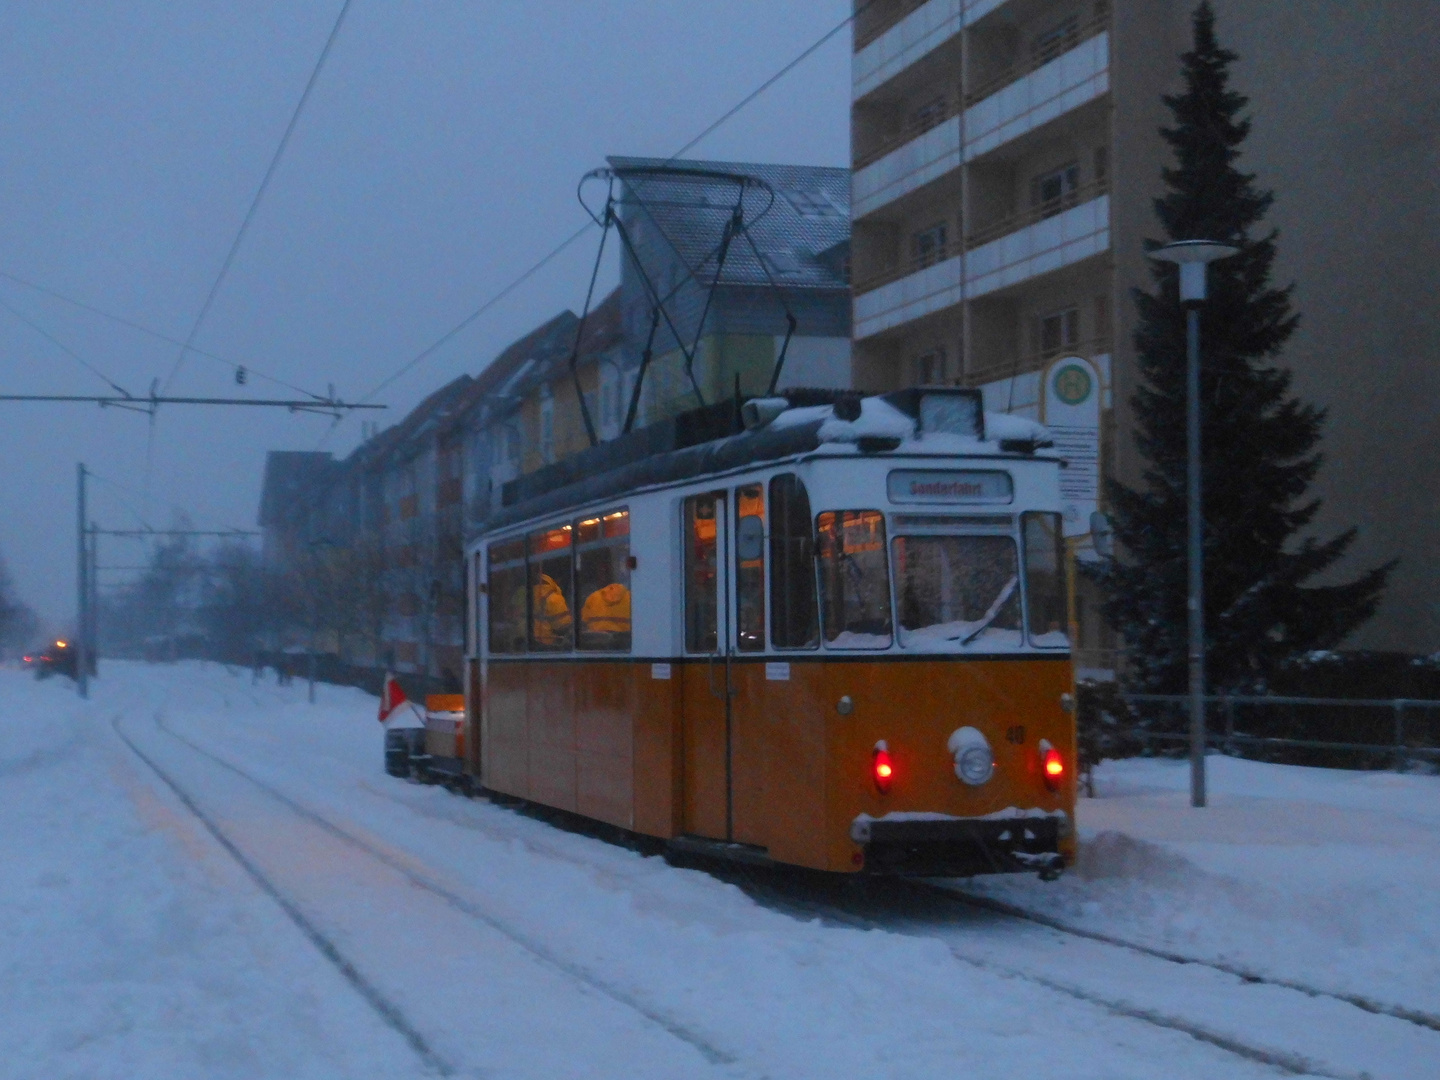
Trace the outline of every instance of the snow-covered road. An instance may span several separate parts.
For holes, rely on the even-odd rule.
[[[0,671],[6,709],[0,756],[0,917],[10,932],[0,949],[8,1006],[0,1012],[0,1074],[18,1077],[340,1077],[449,1075],[499,1077],[1007,1077],[1037,1070],[1061,1077],[1245,1077],[1277,1074],[1257,1057],[1325,1076],[1387,1078],[1440,1076],[1440,1032],[1343,1003],[1070,936],[1012,918],[895,891],[847,902],[795,883],[745,891],[708,875],[551,827],[509,809],[395,781],[382,773],[373,698],[325,686],[315,707],[304,703],[304,687],[280,688],[214,667],[107,664],[90,703],[78,703],[68,685]],[[1016,881],[1006,898],[1104,922],[1082,880],[1046,894]],[[1364,974],[1366,990],[1405,1005],[1420,976],[1414,964],[1387,983],[1382,955]],[[1104,928],[1154,939],[1159,928],[1110,922]],[[1249,957],[1268,972],[1285,969],[1284,955]]]

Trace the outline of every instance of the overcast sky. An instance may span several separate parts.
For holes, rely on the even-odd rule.
[[[585,221],[573,195],[578,177],[612,153],[668,156],[846,16],[849,0],[355,0],[291,142],[196,345],[297,386],[356,399],[415,355]],[[0,17],[0,269],[183,340],[196,318],[341,6],[340,0],[247,0],[243,3],[9,1]],[[316,449],[330,421],[273,410],[170,407],[159,412],[147,479],[147,418],[88,405],[0,404],[0,452],[4,470],[0,549],[23,598],[58,623],[74,610],[75,462],[93,468],[92,515],[105,527],[167,523],[178,509],[204,527],[253,527],[266,449]],[[0,276],[0,393],[107,393],[106,384],[6,307],[34,323],[119,385],[138,395],[169,374],[180,350]],[[848,29],[691,152],[715,159],[841,165],[848,159]],[[384,394],[389,424],[445,380],[480,369],[504,345],[566,306],[578,311],[595,247],[588,237]],[[230,367],[191,353],[170,388],[174,394],[294,396],[257,375],[237,388]],[[359,419],[345,420],[325,446],[345,454],[358,442]],[[142,562],[144,549],[109,540],[103,562]]]

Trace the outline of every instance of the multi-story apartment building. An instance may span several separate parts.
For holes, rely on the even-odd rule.
[[[1135,390],[1133,288],[1152,281],[1143,241],[1162,235],[1152,209],[1170,151],[1157,132],[1172,120],[1160,97],[1178,88],[1181,53],[1190,46],[1191,0],[876,0],[857,4],[852,72],[854,380],[872,390],[933,381],[982,387],[990,410],[1023,412],[1052,424],[1071,452],[1069,532],[1084,557],[1091,510],[1103,502],[1103,475],[1136,479],[1141,467],[1129,425],[1128,404]],[[1382,610],[1355,644],[1412,651],[1440,649],[1440,567],[1432,555],[1440,514],[1433,498],[1420,505],[1393,477],[1419,466],[1432,483],[1437,469],[1435,396],[1440,387],[1440,321],[1433,318],[1440,239],[1431,187],[1440,99],[1432,72],[1440,49],[1440,6],[1428,0],[1288,4],[1265,0],[1213,0],[1222,44],[1240,53],[1235,88],[1250,96],[1255,125],[1241,164],[1278,193],[1270,220],[1281,228],[1278,281],[1294,280],[1303,325],[1282,361],[1295,368],[1297,393],[1329,409],[1324,467],[1315,490],[1326,502],[1319,529],[1362,528],[1350,567],[1402,559]],[[1082,663],[1108,667],[1094,596],[1081,590]]]

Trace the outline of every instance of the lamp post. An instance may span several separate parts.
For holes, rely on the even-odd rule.
[[[309,639],[307,665],[307,702],[313,705],[316,701],[317,660],[316,653],[320,614],[320,585],[319,578],[324,569],[321,565],[321,554],[324,550],[337,548],[341,545],[328,538],[309,540],[311,578],[309,592]]]
[[[1180,299],[1187,312],[1187,535],[1188,585],[1187,591],[1191,785],[1191,802],[1194,807],[1206,806],[1205,759],[1206,742],[1205,693],[1205,637],[1203,598],[1203,510],[1201,484],[1201,435],[1199,310],[1207,297],[1207,264],[1238,254],[1238,247],[1207,240],[1184,240],[1168,244],[1149,253],[1152,258],[1178,264],[1180,280]]]

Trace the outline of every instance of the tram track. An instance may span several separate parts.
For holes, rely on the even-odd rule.
[[[1337,1069],[1307,1054],[1254,1044],[1227,1032],[1145,1004],[1097,992],[1079,984],[977,956],[951,941],[941,940],[956,961],[991,974],[1020,979],[1145,1024],[1186,1035],[1238,1057],[1294,1075],[1323,1077],[1327,1080],[1372,1080],[1370,1071]],[[971,896],[939,884],[903,879],[885,883],[943,903],[960,905],[1045,927],[1049,930],[1178,965],[1195,965],[1241,980],[1242,984],[1267,986],[1358,1008],[1367,1013],[1412,1022],[1411,1015],[1419,1015],[1418,1027],[1430,1029],[1424,1013],[1376,1003],[1252,973],[1104,935],[1053,923],[1044,917],[1026,919],[1023,909],[1009,910],[1010,905]],[[848,906],[813,899],[802,884],[781,876],[779,885],[761,878],[774,878],[777,872],[759,872],[721,864],[707,867],[714,876],[737,885],[766,906],[798,917],[815,918],[857,929],[936,936],[919,928],[900,928],[890,919],[859,914]],[[576,861],[560,852],[541,849],[546,855]]]
[[[296,900],[282,891],[273,879],[242,851],[235,841],[174,777],[131,739],[120,727],[121,713],[111,719],[111,726],[117,736],[128,748],[165,786],[266,896],[276,904],[318,952],[351,986],[384,1023],[404,1039],[428,1070],[441,1076],[456,1076],[456,1068],[438,1054],[401,1009],[375,986],[300,907]],[[157,713],[157,726],[162,726]]]
[[[1440,1016],[1420,1010],[1381,1001],[1362,995],[1319,988],[1302,982],[1264,974],[1240,965],[1188,955],[1135,942],[1118,936],[1074,926],[1059,919],[1002,901],[969,893],[960,889],[930,882],[910,882],[910,887],[926,890],[969,907],[988,911],[1040,925],[1061,933],[1121,948],[1180,965],[1196,965],[1240,978],[1246,983],[1273,986],[1302,993],[1312,997],[1332,999],[1355,1007],[1365,1012],[1398,1019],[1440,1033]]]
[[[751,896],[775,910],[855,928],[937,938],[956,962],[996,976],[1021,980],[1147,1026],[1182,1034],[1244,1060],[1295,1075],[1319,1076],[1331,1080],[1370,1080],[1372,1072],[1351,1061],[1340,1067],[1319,1054],[1288,1049],[1283,1038],[1277,1046],[1244,1027],[1206,1021],[1179,1007],[1152,1004],[1161,998],[1133,997],[1127,984],[1100,986],[1073,979],[1070,971],[1043,971],[1044,966],[1002,962],[921,920],[907,923],[908,912],[858,910],[852,902],[829,903],[795,888],[795,882],[759,885],[754,875],[719,869],[713,875],[742,886]],[[554,953],[549,947],[503,922],[389,852],[370,843],[240,767],[172,729],[157,715],[158,730],[253,786],[339,840],[358,849],[457,910],[491,927],[542,961],[637,1013],[700,1052],[711,1064],[732,1064],[737,1061],[669,1018]],[[1238,980],[1234,1002],[1240,1002],[1239,987],[1258,984],[1351,1007],[1366,1013],[1436,1031],[1429,1014],[1263,976],[1233,966],[1184,955],[1084,929],[936,883],[906,881],[899,888],[919,899],[981,910],[1098,946],[1180,966],[1202,968]],[[1325,1023],[1323,1009],[1317,1015],[1317,1027]],[[563,853],[545,850],[552,857]]]
[[[1275,1068],[1292,1075],[1321,1077],[1327,1080],[1373,1080],[1371,1073],[1364,1070],[1344,1071],[1330,1067],[1302,1053],[1259,1046],[1213,1028],[1158,1009],[1094,991],[1073,983],[981,957],[944,938],[938,938],[957,962],[994,975],[1018,979],[1148,1025],[1183,1034],[1248,1061]],[[764,896],[769,905],[801,917],[818,918],[857,929],[938,937],[921,929],[899,927],[895,922],[859,914],[845,906],[813,900],[800,900],[766,886],[755,886],[752,880],[746,891]]]
[[[402,877],[409,884],[443,901],[447,906],[494,931],[554,971],[633,1012],[669,1036],[693,1048],[711,1065],[728,1066],[737,1064],[739,1059],[673,1018],[649,1006],[577,964],[561,956],[541,942],[426,875],[384,849],[361,838],[263,780],[170,728],[158,712],[154,717],[157,729],[198,755],[233,774],[316,827]],[[260,873],[219,829],[167,775],[116,727],[116,731],[132,750],[156,772],[227,850],[254,877]],[[284,907],[292,919],[303,918],[294,904],[281,902],[281,894],[272,887],[265,890]],[[336,960],[320,949],[333,964]]]

